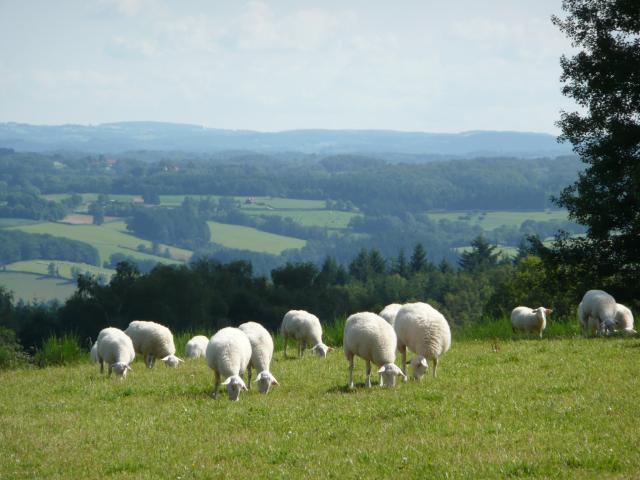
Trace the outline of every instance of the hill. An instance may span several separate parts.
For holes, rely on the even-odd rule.
[[[216,129],[195,125],[152,122],[123,122],[97,125],[70,125],[50,126],[9,123],[0,123],[0,147],[26,151],[75,150],[96,153],[113,153],[135,150],[168,150],[190,152],[210,152],[232,150],[243,150],[262,153],[292,151],[323,154],[350,153],[424,155],[467,157],[476,156],[532,156],[569,154],[571,150],[568,145],[558,144],[554,136],[541,133],[498,131],[474,131],[459,133],[441,133],[407,132],[384,130],[296,130],[277,132],[264,132]]]

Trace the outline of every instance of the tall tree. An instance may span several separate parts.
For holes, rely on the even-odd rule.
[[[554,22],[578,50],[574,56],[561,58],[563,94],[575,100],[581,111],[562,112],[558,124],[562,130],[561,139],[568,140],[586,166],[576,183],[564,189],[556,200],[559,205],[567,208],[571,218],[587,226],[587,237],[557,244],[558,256],[593,264],[589,269],[592,279],[602,285],[607,276],[623,292],[627,286],[636,285],[640,274],[640,5],[637,0],[564,0],[562,6],[567,15],[553,18]]]
[[[427,257],[426,252],[422,244],[418,243],[415,247],[410,260],[410,269],[412,273],[416,273],[426,269],[427,265]]]
[[[499,253],[495,252],[496,246],[489,243],[484,237],[480,235],[471,242],[472,249],[469,251],[463,252],[459,260],[459,264],[462,269],[470,272],[472,271],[485,270],[496,266],[498,262]]]

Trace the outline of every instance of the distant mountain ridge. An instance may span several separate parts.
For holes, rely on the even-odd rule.
[[[49,126],[11,123],[0,123],[0,148],[11,148],[21,151],[73,150],[94,153],[115,153],[137,150],[169,150],[201,153],[234,150],[244,150],[264,153],[290,151],[324,154],[353,153],[382,153],[389,152],[414,155],[470,156],[552,156],[572,153],[569,144],[559,144],[553,135],[541,133],[502,131],[473,131],[458,133],[433,133],[384,130],[339,130],[305,129],[276,132],[261,132],[246,130],[229,130],[208,128],[196,125],[155,122],[124,122],[95,125],[70,125]]]

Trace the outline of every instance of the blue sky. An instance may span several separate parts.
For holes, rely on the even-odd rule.
[[[397,0],[250,1],[86,0],[70,1],[0,0],[0,122],[13,121],[40,124],[93,124],[118,121],[147,120],[200,124],[208,127],[273,131],[300,128],[342,128],[445,132],[476,130],[513,130],[558,133],[554,125],[561,109],[572,109],[572,104],[560,94],[559,55],[571,52],[569,43],[550,22],[550,15],[560,13],[561,0]]]

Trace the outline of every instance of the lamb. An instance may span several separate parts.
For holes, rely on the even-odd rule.
[[[371,388],[371,362],[380,367],[378,371],[380,386],[394,386],[396,376],[407,377],[400,368],[394,364],[397,339],[393,327],[382,317],[370,312],[361,312],[352,315],[347,319],[344,330],[343,343],[344,354],[349,364],[349,371],[348,388],[353,389],[353,363],[354,355],[358,355],[366,361],[366,373],[365,386]]]
[[[538,333],[541,339],[543,332],[546,327],[546,315],[551,314],[554,310],[541,307],[534,309],[522,306],[515,307],[511,314],[512,329],[514,333],[518,331],[527,332],[534,332]]]
[[[613,324],[606,322],[602,325],[602,329],[603,333],[612,333],[617,332],[629,334],[634,334],[638,333],[634,329],[634,318],[631,310],[622,304],[616,303],[616,311]]]
[[[616,308],[616,302],[613,296],[601,290],[588,290],[585,294],[577,309],[578,321],[584,333],[592,335],[604,333],[607,328],[611,328],[615,324]]]
[[[396,316],[402,305],[397,303],[393,303],[386,306],[379,314],[383,318],[392,326],[394,325]]]
[[[144,356],[145,365],[149,368],[153,367],[156,358],[160,358],[164,362],[167,367],[174,367],[184,361],[175,355],[176,349],[174,345],[173,335],[168,328],[155,322],[136,320],[131,322],[125,332],[132,340],[136,352]]]
[[[122,379],[126,377],[127,371],[132,370],[129,364],[135,359],[135,352],[133,344],[130,338],[121,330],[113,327],[109,327],[100,331],[96,343],[96,352],[98,360],[100,364],[100,373],[104,372],[104,362],[108,363],[108,375],[111,376],[112,370]]]
[[[207,347],[209,340],[206,336],[202,335],[197,335],[192,338],[186,343],[185,350],[185,354],[187,358],[196,358],[205,357]]]
[[[301,359],[307,345],[312,346],[312,351],[320,357],[326,357],[327,353],[334,350],[322,342],[322,328],[318,317],[303,310],[291,310],[284,315],[281,327],[281,332],[284,342],[284,356],[287,357],[287,345],[289,336],[298,341],[298,355]]]
[[[405,372],[407,346],[416,355],[411,361],[413,377],[418,380],[427,372],[429,359],[433,361],[433,378],[437,376],[438,358],[449,349],[451,345],[451,334],[448,322],[442,314],[428,304],[419,302],[406,304],[398,311],[394,326],[398,342],[398,349],[401,353],[403,374]]]
[[[251,360],[252,350],[250,341],[246,334],[240,329],[231,327],[225,327],[212,336],[207,346],[206,353],[207,364],[214,372],[214,384],[213,397],[217,397],[221,375],[227,379],[222,383],[226,387],[230,401],[238,401],[240,392],[247,389],[242,377]]]
[[[259,391],[265,395],[268,391],[271,385],[278,385],[276,378],[270,373],[270,365],[273,355],[274,347],[272,338],[269,332],[261,325],[255,322],[247,322],[237,327],[246,334],[250,341],[252,353],[250,362],[248,368],[248,388],[251,389],[251,378],[252,368],[256,370],[257,376],[255,382],[257,383]]]

